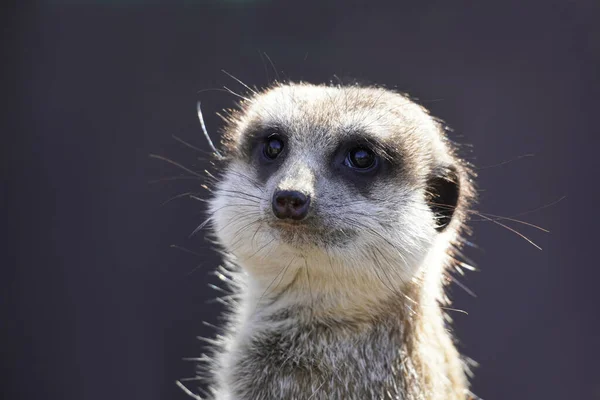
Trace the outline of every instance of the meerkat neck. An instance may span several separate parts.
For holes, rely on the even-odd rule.
[[[293,286],[272,296],[265,296],[257,301],[256,295],[244,294],[230,329],[232,334],[221,362],[220,387],[230,391],[232,399],[269,398],[359,398],[363,399],[380,398],[387,392],[402,399],[417,399],[427,393],[426,399],[464,399],[466,394],[466,383],[462,363],[446,329],[442,312],[437,301],[441,294],[425,290],[426,286],[411,283],[402,293],[395,293],[384,302],[376,302],[370,313],[364,312],[365,303],[364,299],[353,306],[350,302],[339,303],[340,295],[330,296],[338,301],[332,303],[330,297],[319,291],[322,287],[315,285],[311,288],[313,298],[297,301],[303,291],[296,293]],[[305,283],[299,274],[291,284],[302,287]],[[244,279],[252,279],[245,274]],[[249,281],[247,287],[253,287]]]

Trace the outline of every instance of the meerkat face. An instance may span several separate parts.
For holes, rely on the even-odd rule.
[[[210,206],[214,230],[221,244],[252,274],[271,278],[284,267],[297,268],[308,266],[313,269],[357,276],[380,274],[404,282],[410,279],[441,236],[452,235],[460,224],[459,208],[464,187],[465,174],[443,134],[441,127],[423,109],[402,95],[382,89],[350,87],[329,87],[298,84],[279,86],[258,94],[247,101],[232,119],[226,131],[227,165],[216,187]],[[381,270],[373,271],[374,262]]]

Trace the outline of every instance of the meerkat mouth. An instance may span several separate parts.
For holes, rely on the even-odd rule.
[[[315,221],[301,221],[285,220],[283,221],[273,221],[268,224],[271,231],[281,242],[294,247],[304,247],[308,246],[313,247],[343,247],[349,245],[358,235],[357,231],[350,229],[331,228]]]

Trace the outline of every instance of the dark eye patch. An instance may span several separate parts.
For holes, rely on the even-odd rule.
[[[351,185],[362,194],[367,197],[371,197],[371,190],[374,183],[381,179],[388,179],[399,163],[400,157],[396,157],[395,153],[384,143],[360,133],[351,133],[338,145],[331,158],[331,168],[333,177],[341,179],[347,184]]]
[[[288,150],[288,142],[286,132],[282,129],[276,126],[265,126],[256,124],[249,127],[244,133],[241,140],[240,149],[241,154],[247,163],[252,165],[256,170],[258,177],[261,181],[266,181],[279,167],[282,163]]]
[[[275,134],[282,134],[285,136],[284,132],[278,126],[266,125],[256,122],[249,125],[242,134],[239,140],[240,141],[239,148],[241,156],[251,163],[254,156],[254,152],[257,146],[263,144],[267,138]]]

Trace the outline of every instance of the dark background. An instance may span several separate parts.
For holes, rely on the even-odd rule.
[[[198,91],[226,86],[243,93],[245,89],[219,70],[224,69],[251,85],[264,86],[275,78],[326,82],[335,77],[384,84],[412,94],[456,130],[451,137],[474,147],[464,155],[479,167],[480,211],[507,217],[550,205],[517,218],[549,228],[549,235],[521,224],[508,223],[544,248],[541,252],[505,228],[475,217],[473,243],[465,252],[481,269],[460,280],[478,295],[474,298],[455,284],[451,290],[456,306],[469,314],[453,313],[461,351],[481,364],[473,381],[474,392],[486,399],[600,399],[598,267],[598,133],[600,49],[600,1],[396,1],[365,3],[350,1],[192,1],[138,2],[22,2],[4,11],[2,29],[5,106],[2,121],[2,222],[1,329],[2,399],[186,399],[174,380],[194,375],[194,364],[181,358],[201,355],[204,345],[194,337],[214,333],[200,321],[215,322],[221,306],[208,302],[218,294],[206,287],[219,260],[202,234],[187,237],[204,218],[203,203],[183,197],[160,206],[172,196],[190,191],[206,195],[196,180],[154,180],[187,174],[148,155],[160,154],[201,172],[207,165],[201,154],[176,142],[173,134],[207,151],[195,114],[195,100],[202,99],[207,125],[215,138],[221,122],[214,113],[233,104],[235,97],[221,91]]]

